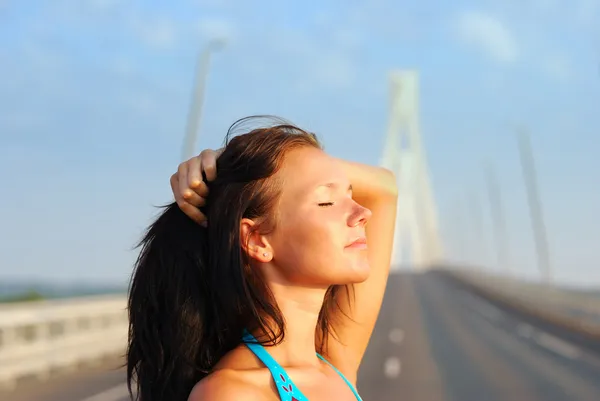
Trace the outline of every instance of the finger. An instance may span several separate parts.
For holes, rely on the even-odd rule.
[[[204,150],[200,155],[202,170],[206,177],[207,181],[212,181],[216,178],[217,174],[216,163],[217,157],[217,153],[213,150]]]
[[[191,188],[189,188],[188,181],[188,169],[187,164],[188,166],[189,161],[180,164],[178,168],[178,191],[180,196],[187,200],[191,195],[192,197],[193,192]]]
[[[207,185],[203,181],[201,174],[202,167],[201,164],[201,157],[199,156],[188,161],[188,184],[190,189],[198,195],[203,198],[207,197],[209,191]],[[193,194],[189,194],[186,199],[190,200],[193,198]]]
[[[176,173],[171,176],[170,182],[172,190],[173,190],[176,202],[182,211],[189,217],[193,220],[200,224],[205,225],[206,217],[197,207],[185,200],[181,193],[179,191],[179,183],[178,174]],[[201,204],[205,201],[201,197],[200,200],[194,199],[195,202]],[[195,196],[199,197],[198,195],[192,192]]]
[[[201,170],[201,158],[198,156],[191,159],[187,162],[188,166],[187,167],[187,180],[189,187],[193,190],[199,186],[202,181]]]
[[[188,196],[184,196],[183,199],[188,203],[196,207],[201,207],[205,205],[206,203],[206,197],[200,195],[193,190],[192,190],[190,195]]]
[[[209,189],[207,185],[203,180],[197,187],[193,188],[192,189],[193,192],[199,196],[206,199],[207,198],[209,193]]]
[[[204,225],[206,221],[206,217],[198,208],[183,200],[177,202],[180,209],[190,218],[194,221],[199,224],[203,224]]]

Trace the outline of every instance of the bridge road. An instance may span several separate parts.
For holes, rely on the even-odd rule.
[[[430,401],[600,401],[600,358],[539,330],[485,301],[455,286],[436,273],[413,274],[402,273],[391,275],[380,317],[359,374],[359,391],[365,401],[388,401],[393,400]],[[15,393],[0,393],[0,401],[127,401],[122,370],[106,370],[115,366],[117,361],[96,368],[58,377],[43,384],[20,386]]]
[[[592,355],[535,328],[484,300],[462,290],[436,272],[420,274],[396,274],[390,278],[379,320],[359,374],[359,390],[365,400],[459,401],[600,401],[600,356]]]

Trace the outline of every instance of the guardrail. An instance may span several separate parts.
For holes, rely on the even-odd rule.
[[[0,305],[0,386],[12,388],[20,377],[33,376],[44,379],[54,370],[74,367],[81,363],[91,362],[105,357],[124,353],[127,337],[128,321],[125,296],[95,296],[69,299]]]
[[[19,378],[34,375],[44,380],[53,370],[74,367],[81,363],[94,361],[107,356],[122,354],[125,350],[128,325],[125,296],[97,296],[60,300],[6,304],[0,304],[0,386],[12,388]],[[587,314],[600,317],[600,299],[588,296],[563,292],[559,290],[470,270],[451,268],[438,270],[488,297],[553,325],[581,335],[576,341],[593,340],[596,344],[600,338],[600,321],[596,322],[585,317],[571,315],[564,311],[572,307]]]
[[[507,296],[523,302],[569,315],[573,317],[578,317],[584,320],[594,321],[600,324],[600,296],[595,296],[586,293],[571,291],[561,288],[517,279],[483,272],[464,270],[456,270],[455,274],[479,286],[493,289]]]
[[[591,326],[600,328],[600,296],[595,296],[546,285],[493,274],[485,272],[462,269],[451,269],[453,275],[478,287],[489,290],[521,304],[524,304],[536,309],[561,315],[576,320],[582,321]]]
[[[600,313],[599,306],[594,297],[578,294],[559,296],[560,289],[548,287],[544,289],[540,287],[537,291],[532,289],[537,284],[529,283],[520,283],[513,279],[502,280],[481,272],[477,272],[460,269],[445,269],[437,271],[473,292],[521,316],[530,322],[562,338],[600,355],[600,321],[596,320],[596,313]],[[566,306],[573,308],[577,308],[585,312],[585,314],[574,314],[567,311]]]

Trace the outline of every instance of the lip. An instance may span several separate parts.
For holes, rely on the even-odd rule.
[[[367,241],[366,237],[359,237],[346,246],[346,248],[359,249],[366,249],[367,247]]]

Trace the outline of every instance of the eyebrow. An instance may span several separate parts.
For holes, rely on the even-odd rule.
[[[330,188],[335,188],[339,187],[339,184],[335,183],[327,183],[325,184],[319,185],[319,187],[324,186]],[[353,189],[352,184],[350,184],[347,189],[347,191],[352,191]]]

